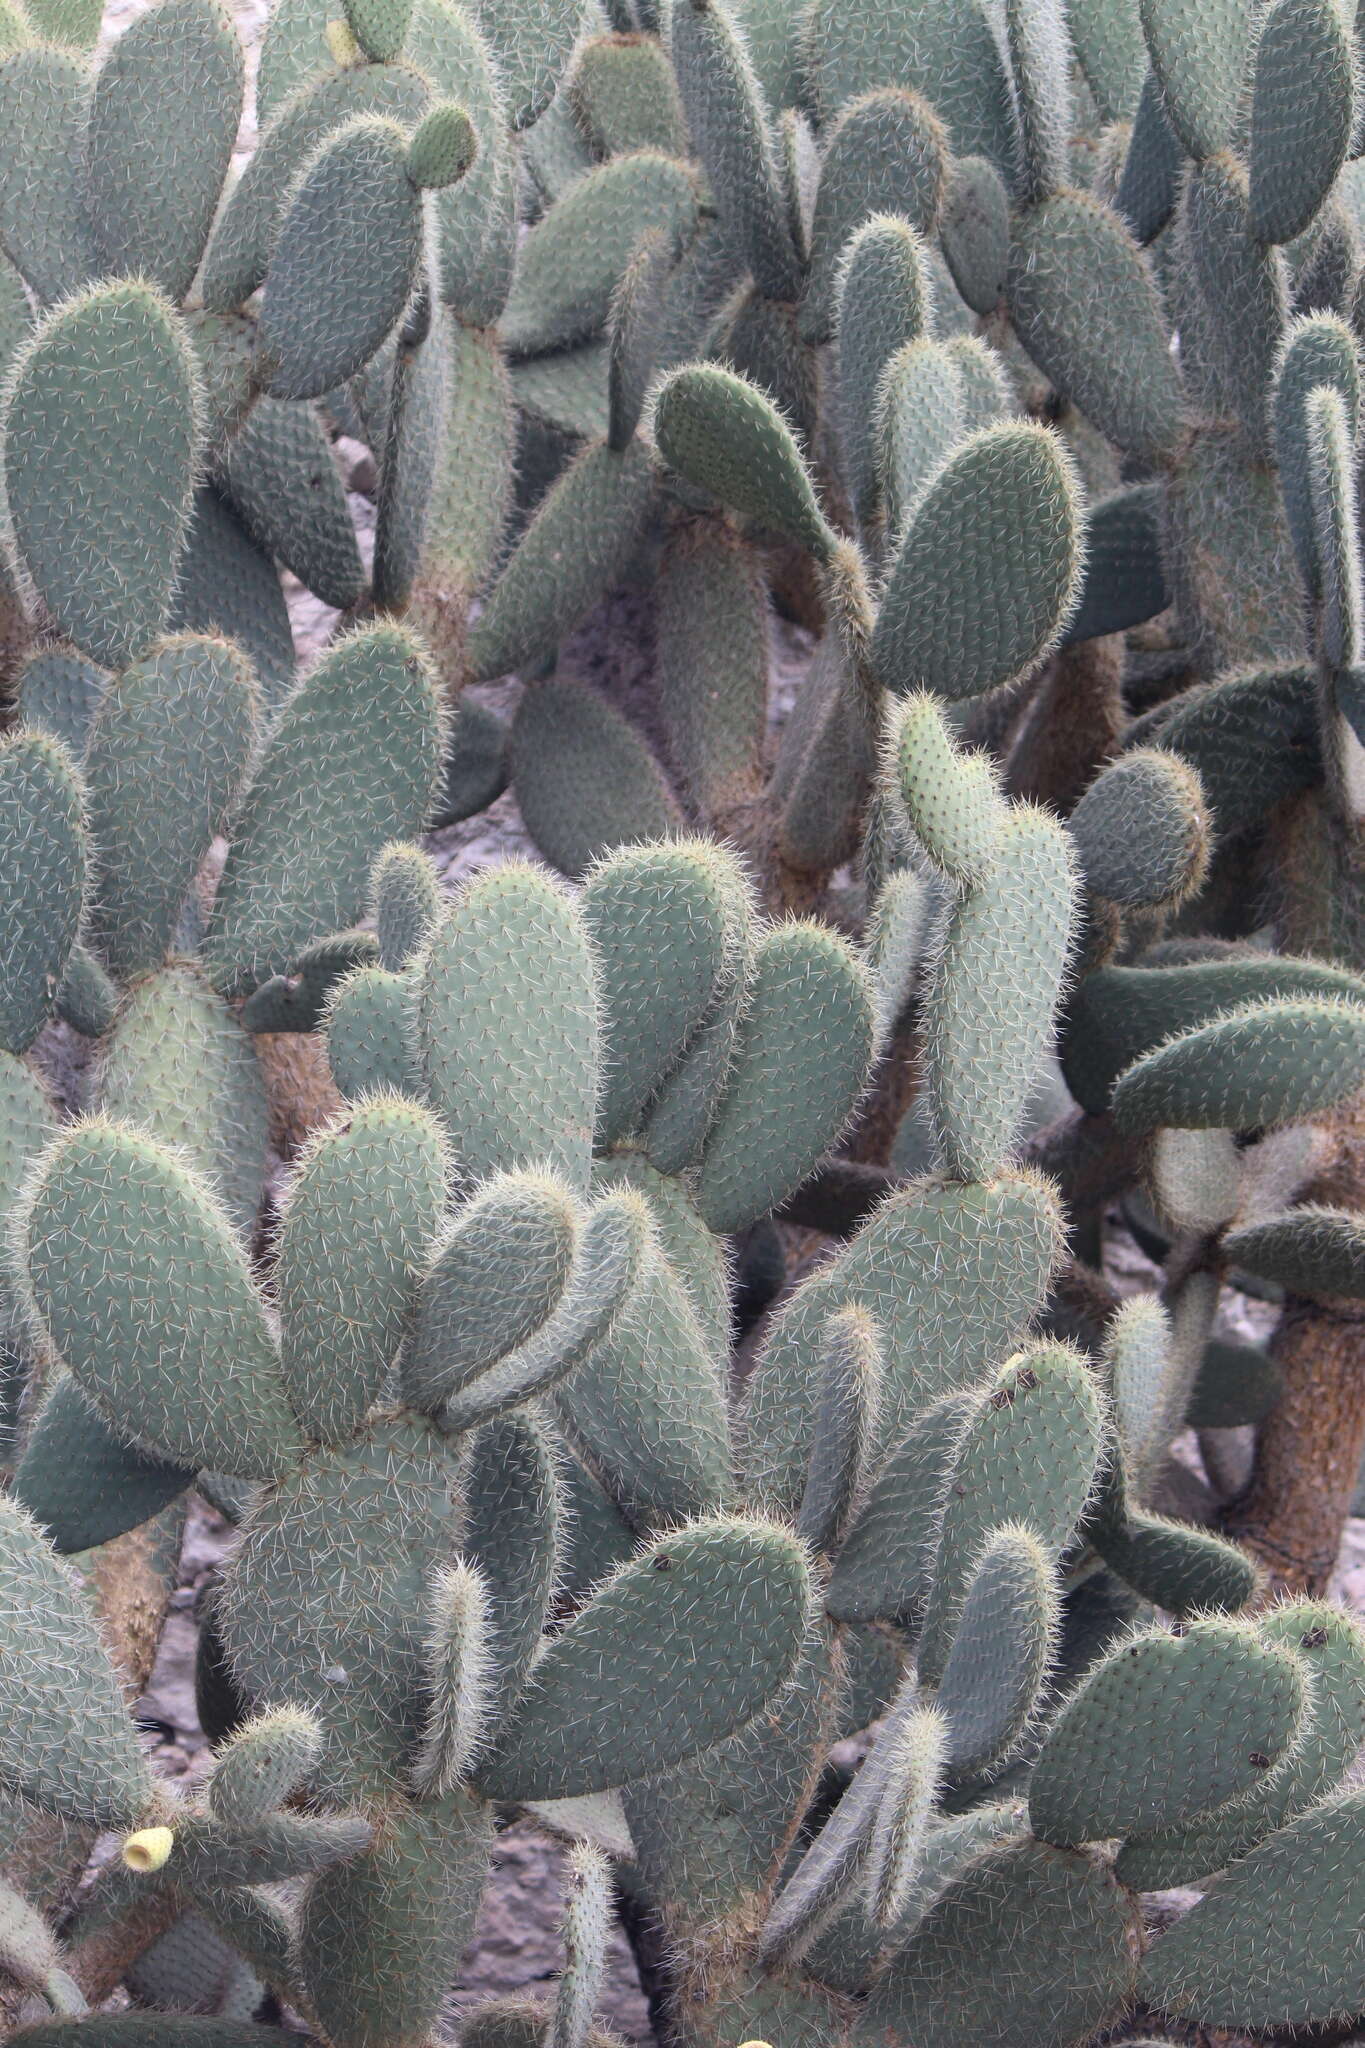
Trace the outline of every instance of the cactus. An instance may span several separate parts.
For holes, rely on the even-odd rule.
[[[1348,1321],[1361,1288],[1362,762],[1356,30],[1329,0],[1198,6],[1187,0],[893,0],[876,10],[703,0],[584,13],[575,0],[277,0],[259,60],[256,149],[228,188],[246,66],[214,0],[158,0],[100,57],[84,0],[0,10],[0,1161],[3,1682],[0,2028],[19,2040],[245,2048],[278,2030],[180,2012],[215,1971],[286,2002],[330,2048],[416,2048],[434,2035],[509,1811],[574,1839],[559,1989],[468,2016],[465,2040],[594,2048],[615,1862],[628,1927],[650,1941],[667,2048],[938,2048],[970,2037],[1066,2047],[1145,2010],[1177,2025],[1317,2027],[1360,2007],[1349,1771],[1365,1716],[1359,1631],[1310,1598],[1329,1570],[1363,1427]],[[201,1626],[200,1691],[217,1747],[207,1782],[180,1798],[148,1772],[93,1616],[107,1578],[173,1543],[192,1486],[240,1525]],[[508,789],[551,874],[514,860],[445,893],[420,838]],[[1226,1344],[1215,1321],[1223,1284],[1287,1296],[1268,1354]],[[1100,1268],[1119,1213],[1162,1268],[1158,1287],[1121,1308]],[[341,614],[332,643],[298,676],[283,571]],[[1167,1453],[1184,1426],[1200,1433],[1210,1527],[1177,1520]],[[641,621],[639,684],[624,694],[571,632]],[[374,551],[362,552],[335,440],[373,458]],[[1183,1922],[1152,1932],[1139,1892],[1223,1874]],[[1227,1429],[1256,1432],[1252,1485],[1228,1470]],[[873,1730],[851,1782],[837,1743]],[[516,671],[515,708],[480,694]],[[105,2011],[121,1983],[149,2014]]]

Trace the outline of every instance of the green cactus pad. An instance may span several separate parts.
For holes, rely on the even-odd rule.
[[[136,1826],[152,1797],[152,1782],[89,1600],[28,1515],[12,1501],[0,1501],[0,1624],[7,1647],[0,1687],[0,1782],[7,1791],[72,1820],[104,1829]]]
[[[92,83],[89,65],[71,51],[34,44],[9,53],[0,68],[0,215],[0,244],[42,305],[51,305],[83,287],[98,270],[89,225],[85,171],[85,137]]]
[[[1106,122],[1133,119],[1143,87],[1148,63],[1137,0],[1074,0],[1068,11],[1068,24],[1081,70]]]
[[[430,857],[418,846],[398,840],[381,850],[371,875],[371,908],[375,923],[380,965],[389,972],[400,973],[425,946],[440,919],[443,899],[438,873]]]
[[[1354,1001],[1305,997],[1254,1002],[1168,1042],[1130,1066],[1115,1085],[1112,1110],[1121,1130],[1135,1132],[1166,1125],[1187,1129],[1224,1128],[1238,1130],[1289,1122],[1335,1106],[1354,1095],[1365,1076],[1365,1008]]]
[[[421,973],[417,1012],[418,1043],[430,1099],[447,1124],[459,1170],[476,1179],[506,1167],[550,1166],[577,1188],[586,1186],[598,1087],[599,1018],[590,944],[581,912],[549,878],[521,863],[510,863],[469,883],[434,936]]]
[[[963,1778],[997,1770],[1015,1750],[1037,1712],[1057,1639],[1060,1606],[1051,1556],[1030,1527],[1000,1525],[988,1539],[974,1568],[936,1695],[936,1704],[946,1723],[945,1762]]]
[[[1299,997],[1365,1002],[1365,984],[1351,974],[1313,962],[1270,955],[1199,962],[1160,968],[1105,967],[1085,977],[1074,992],[1065,1020],[1061,1051],[1067,1085],[1083,1108],[1097,1115],[1108,1108],[1113,1085],[1125,1069],[1166,1042],[1201,1029],[1220,1016],[1252,1004]]]
[[[1079,1521],[1092,1486],[1102,1440],[1102,1413],[1098,1390],[1084,1361],[1067,1347],[1050,1344],[1019,1353],[1003,1367],[983,1393],[955,1451],[939,1529],[932,1585],[918,1652],[920,1679],[931,1684],[942,1677],[983,1546],[1002,1525],[1020,1525],[1032,1530],[1048,1559],[1059,1556]]]
[[[239,1233],[249,1239],[260,1201],[267,1140],[267,1103],[254,1048],[216,992],[189,965],[174,965],[136,982],[116,1013],[100,1054],[93,1097],[101,1113],[118,1122],[134,1126],[184,1159],[210,1188],[215,1188]]]
[[[1316,386],[1329,385],[1342,395],[1353,430],[1358,430],[1361,407],[1361,366],[1355,337],[1348,323],[1331,314],[1317,314],[1291,321],[1284,338],[1276,368],[1272,403],[1275,453],[1286,517],[1306,592],[1315,597],[1321,589],[1309,453],[1307,406],[1310,393]]]
[[[1008,44],[1015,81],[1019,126],[1019,146],[1016,184],[1024,204],[1035,204],[1072,184],[1069,147],[1074,126],[1070,73],[1074,61],[1066,12],[1055,0],[1006,0],[1005,14]]]
[[[1043,374],[1069,395],[1097,427],[1138,459],[1158,464],[1173,456],[1183,435],[1183,394],[1162,306],[1149,268],[1118,216],[1089,195],[1062,192],[1019,218],[1009,260],[1008,301],[1018,336]]]
[[[1301,2026],[1347,2020],[1365,2001],[1365,1982],[1358,1941],[1365,1832],[1365,1794],[1358,1789],[1339,1793],[1314,1807],[1254,1849],[1153,1948],[1140,1969],[1139,1988],[1146,2001],[1167,2012],[1238,2026]]]
[[[109,683],[89,730],[84,765],[95,866],[94,901],[88,936],[103,960],[122,978],[159,965],[171,941],[183,903],[216,833],[223,830],[251,763],[258,711],[255,680],[242,653],[226,641],[183,635],[167,638]],[[146,802],[149,773],[159,794],[156,804]]]
[[[46,1022],[80,925],[86,875],[87,843],[82,792],[65,747],[42,733],[19,731],[0,741],[0,1051],[16,1054],[27,1049]]]
[[[865,521],[876,510],[879,491],[888,533],[903,532],[922,487],[940,468],[968,430],[964,417],[965,397],[959,365],[948,345],[924,339],[903,344],[886,362],[877,390],[872,436],[846,422],[845,439],[852,454],[861,447],[858,475],[872,462],[877,482],[865,476],[856,498]]]
[[[826,1611],[841,1622],[884,1622],[917,1626],[928,1598],[947,1484],[953,1458],[973,1416],[972,1399],[966,1394],[950,1394],[925,1407],[903,1439],[885,1459],[840,1548],[826,1594]]]
[[[476,17],[491,46],[508,103],[508,117],[514,129],[526,129],[550,101],[557,83],[565,71],[584,24],[585,12],[580,0],[556,0],[549,8],[526,0],[480,0]]]
[[[338,982],[330,992],[325,1015],[328,1060],[336,1087],[345,1101],[353,1101],[366,1092],[388,1090],[419,1096],[424,1092],[409,1037],[412,991],[407,979],[375,967],[362,967]]]
[[[300,180],[283,219],[266,275],[259,319],[259,337],[271,395],[294,400],[320,396],[346,381],[372,358],[396,326],[412,289],[421,246],[422,216],[420,196],[407,175],[407,135],[396,122],[362,116],[329,136]]]
[[[249,1720],[216,1755],[208,1790],[209,1807],[215,1818],[233,1827],[250,1828],[278,1811],[309,1778],[320,1753],[321,1739],[315,1718],[296,1710],[284,1709]]]
[[[1140,246],[1149,247],[1173,216],[1178,202],[1181,173],[1185,162],[1184,150],[1169,120],[1154,73],[1148,72],[1138,103],[1122,167],[1111,201],[1116,212],[1127,222]]]
[[[829,340],[833,329],[836,278],[850,238],[868,216],[898,216],[926,239],[934,236],[944,197],[948,148],[946,133],[932,107],[914,93],[883,88],[845,106],[826,141],[811,222],[809,273],[800,315],[801,333],[811,342]]]
[[[651,1220],[645,1203],[635,1194],[606,1196],[594,1206],[581,1239],[568,1284],[554,1313],[520,1345],[448,1395],[441,1410],[440,1423],[449,1431],[468,1429],[564,1381],[606,1337],[641,1284],[651,1247]]]
[[[1268,409],[1274,366],[1289,313],[1289,283],[1285,258],[1252,238],[1247,173],[1239,161],[1230,155],[1214,157],[1197,167],[1186,187],[1184,205],[1185,240],[1195,278],[1207,309],[1210,341],[1226,390],[1253,448],[1260,454],[1266,449]]]
[[[668,15],[669,46],[685,119],[697,153],[716,198],[761,293],[775,301],[791,302],[800,291],[800,267],[784,203],[767,109],[743,39],[727,7],[710,0],[677,0]]]
[[[801,1182],[843,1129],[866,1083],[874,1042],[873,1005],[866,973],[849,948],[822,926],[794,922],[774,928],[756,947],[732,1067],[705,1146],[697,1180],[697,1205],[710,1228],[722,1232],[737,1229],[777,1206]]]
[[[1356,53],[1348,24],[1329,0],[1276,0],[1259,24],[1254,59],[1249,147],[1251,232],[1262,243],[1287,244],[1310,226],[1350,150],[1354,109]],[[1314,114],[1310,124],[1302,121],[1305,92],[1311,92]]]
[[[775,1319],[749,1384],[741,1435],[748,1488],[765,1505],[795,1513],[804,1483],[819,1388],[818,1332],[830,1310],[853,1303],[864,1307],[882,1333],[886,1367],[881,1402],[880,1440],[886,1450],[900,1443],[922,1410],[945,1394],[972,1386],[1018,1343],[1044,1296],[1059,1247],[1060,1216],[1051,1187],[1034,1178],[1006,1176],[989,1185],[910,1185],[878,1208],[839,1258],[807,1279]]]
[[[674,271],[674,252],[664,231],[654,227],[641,234],[620,281],[611,316],[608,367],[608,444],[619,453],[637,432],[669,315],[669,290]]]
[[[1219,0],[1211,7],[1203,0],[1140,0],[1142,27],[1154,69],[1161,86],[1167,111],[1188,153],[1198,160],[1212,156],[1232,143],[1254,29],[1252,13],[1238,0]]]
[[[488,1593],[481,1572],[462,1560],[437,1571],[429,1591],[427,1637],[425,1651],[425,1695],[421,1743],[410,1767],[410,1783],[418,1798],[448,1795],[459,1785],[484,1734],[489,1702]]]
[[[875,216],[858,227],[843,254],[837,277],[838,352],[838,417],[849,484],[857,511],[865,520],[875,508],[880,453],[876,429],[878,405],[888,368],[900,350],[924,339],[933,329],[934,295],[928,247],[909,223],[892,216]]]
[[[494,1798],[555,1798],[615,1786],[678,1762],[738,1731],[762,1711],[791,1677],[808,1622],[811,1596],[804,1550],[790,1535],[766,1523],[720,1520],[664,1535],[611,1579],[542,1654],[525,1693],[477,1774],[480,1790]]]
[[[365,587],[365,576],[341,478],[322,422],[313,406],[261,397],[229,444],[222,468],[223,483],[248,532],[263,550],[275,556],[325,603],[343,610],[357,603]]]
[[[412,16],[411,0],[345,0],[343,11],[345,22],[361,51],[375,63],[384,63],[400,56]]]
[[[966,0],[944,0],[928,12],[914,0],[898,0],[874,13],[852,13],[832,0],[820,0],[804,17],[803,32],[811,92],[818,116],[827,123],[849,101],[877,87],[898,86],[923,94],[946,125],[957,154],[986,156],[1002,166],[1011,163],[1015,138],[1005,55],[985,14]]]
[[[1362,599],[1355,477],[1355,427],[1340,392],[1330,387],[1310,392],[1306,407],[1308,465],[1321,602],[1316,624],[1315,642],[1319,659],[1330,670],[1351,670],[1360,659],[1362,632]]]
[[[238,183],[225,204],[214,231],[200,282],[205,307],[222,314],[234,311],[264,282],[271,255],[302,166],[350,119],[363,116],[388,117],[404,124],[416,123],[423,116],[432,98],[427,80],[404,64],[361,66],[297,81],[297,89],[278,106],[268,108],[268,124]],[[267,107],[259,109],[262,122],[267,123]]]
[[[482,1574],[487,1591],[489,1680],[488,1726],[496,1725],[520,1694],[556,1590],[562,1511],[555,1450],[548,1433],[528,1415],[514,1413],[495,1418],[473,1435],[463,1476],[466,1514],[461,1547]]]
[[[684,127],[676,80],[664,46],[651,38],[628,33],[595,36],[579,44],[567,92],[575,124],[575,141],[584,136],[600,158],[648,148],[672,156],[686,155]],[[586,168],[589,157],[575,169]]]
[[[177,301],[187,293],[198,269],[237,138],[245,90],[245,60],[235,25],[217,0],[161,0],[127,26],[100,68],[90,111],[86,151],[91,228],[102,273],[144,276]]]
[[[220,634],[236,641],[251,660],[262,688],[266,710],[276,711],[294,679],[295,654],[290,617],[275,564],[252,543],[234,514],[214,492],[204,488],[195,494],[190,529],[169,624],[170,630]]]
[[[876,1407],[883,1368],[879,1336],[869,1317],[857,1308],[836,1311],[825,1324],[822,1386],[809,1468],[796,1523],[797,1531],[816,1553],[834,1554],[839,1547],[855,1507],[860,1504],[875,1434]]]
[[[399,626],[379,623],[334,642],[279,713],[266,754],[247,793],[214,906],[205,951],[216,979],[228,992],[246,992],[273,974],[286,973],[296,955],[321,933],[341,929],[362,913],[372,861],[385,844],[420,831],[430,808],[442,755],[442,719],[433,676],[418,642]]]
[[[493,1833],[488,1807],[457,1792],[444,1799],[399,1807],[369,1853],[316,1879],[303,1900],[298,1927],[299,1966],[310,2004],[330,2038],[361,2048],[388,2048],[396,2041],[416,2043],[428,2039],[474,1929],[489,1862]]]
[[[751,801],[761,777],[767,730],[770,650],[767,592],[752,553],[725,519],[700,519],[674,532],[661,558],[656,586],[658,649],[656,683],[659,711],[680,783],[701,819],[726,822]]]
[[[20,669],[17,692],[22,724],[45,732],[66,746],[75,761],[81,761],[89,725],[109,680],[108,673],[70,647],[48,646],[29,654]]]
[[[988,1850],[946,1887],[876,1984],[858,2027],[861,2048],[898,2048],[912,2038],[918,2048],[959,2048],[964,2039],[989,2041],[1001,2048],[1053,2048],[1083,2040],[1123,2014],[1133,1996],[1133,1905],[1102,1863],[1026,1840]],[[1009,1958],[1009,1970],[983,1966],[983,1959]]]
[[[1070,645],[1140,624],[1162,612],[1170,601],[1161,549],[1162,492],[1158,484],[1142,483],[1114,491],[1091,507],[1087,530],[1085,573],[1079,602],[1061,644]]]
[[[1125,908],[1174,907],[1198,892],[1207,870],[1210,840],[1210,823],[1199,778],[1181,756],[1158,749],[1142,749],[1126,754],[1097,777],[1073,812],[1068,824],[1087,887],[1094,893]]]
[[[214,1608],[231,1672],[247,1696],[264,1707],[289,1703],[318,1714],[327,1738],[318,1786],[335,1790],[349,1771],[404,1773],[420,1739],[429,1584],[456,1552],[459,1522],[458,1469],[445,1440],[421,1418],[379,1419],[343,1447],[315,1451],[256,1499]],[[340,1527],[348,1533],[344,1546],[334,1540]]]
[[[523,696],[513,724],[510,748],[512,778],[525,824],[540,851],[563,872],[577,879],[614,847],[665,838],[682,823],[679,808],[650,751],[633,725],[599,692],[568,680],[535,684]]]
[[[788,426],[766,395],[749,381],[715,364],[694,364],[672,372],[657,389],[652,416],[653,437],[662,460],[688,482],[709,492],[730,508],[804,546],[819,562],[829,561],[837,540],[819,508],[812,479]]]
[[[170,1152],[134,1131],[97,1121],[76,1126],[53,1146],[28,1194],[18,1238],[24,1287],[55,1351],[119,1431],[155,1454],[189,1465],[219,1468],[244,1478],[271,1478],[299,1449],[297,1427],[287,1406],[275,1346],[242,1253],[226,1218],[201,1183]]]
[[[996,310],[1004,297],[1009,253],[1009,203],[1003,180],[995,165],[981,156],[956,158],[949,171],[940,220],[940,236],[943,253],[957,290],[969,308],[983,316]]]
[[[441,783],[431,821],[432,830],[473,817],[491,805],[507,788],[510,778],[508,731],[503,719],[488,706],[462,694],[451,719]]]
[[[697,216],[697,195],[692,173],[684,163],[656,152],[640,152],[610,161],[584,174],[531,230],[520,251],[515,281],[498,326],[502,341],[512,355],[532,355],[592,338],[606,327],[612,301],[641,233],[653,227],[662,232],[671,249],[680,250],[693,230]]]
[[[1088,1532],[1097,1550],[1114,1573],[1143,1598],[1177,1616],[1217,1612],[1236,1613],[1247,1607],[1257,1594],[1260,1582],[1254,1562],[1244,1551],[1205,1530],[1130,1507],[1124,1515],[1103,1520]]]
[[[748,942],[749,885],[737,861],[727,851],[700,839],[669,845],[624,849],[608,856],[590,873],[580,901],[596,960],[604,1040],[612,1053],[598,1106],[598,1142],[608,1145],[635,1128],[646,1104],[681,1057],[713,1005],[742,969]]]
[[[4,1233],[11,1211],[33,1163],[44,1150],[55,1129],[52,1106],[37,1074],[25,1060],[0,1048],[0,1242],[4,1242]],[[21,1313],[7,1277],[0,1278],[0,1340],[17,1333],[21,1325]]]
[[[1313,1205],[1307,1205],[1228,1232],[1223,1242],[1224,1255],[1233,1263],[1298,1295],[1365,1296],[1365,1228],[1356,1212]]]
[[[959,751],[935,698],[921,691],[902,699],[893,708],[887,736],[887,765],[916,836],[935,865],[965,887],[983,880],[990,872],[1006,818],[996,770],[987,756]]]
[[[57,1376],[31,1430],[13,1481],[13,1497],[41,1527],[59,1554],[70,1555],[91,1549],[151,1520],[194,1483],[194,1470],[151,1457],[118,1438],[69,1374]]]
[[[653,1528],[724,1508],[730,1491],[729,1440],[723,1378],[682,1280],[660,1245],[649,1246],[626,1305],[571,1376],[555,1389],[555,1404],[565,1433],[621,1512],[637,1528]]]
[[[57,1016],[82,1035],[91,1038],[102,1036],[112,1025],[118,999],[117,988],[105,970],[85,946],[78,941],[69,954],[65,971],[54,1000]]]
[[[4,475],[12,539],[21,565],[53,619],[82,652],[114,669],[139,656],[164,625],[187,532],[197,435],[198,383],[192,352],[171,309],[153,288],[134,280],[111,282],[67,301],[40,324],[14,365],[2,426]]]
[[[469,637],[469,671],[474,681],[494,679],[517,667],[542,661],[618,579],[628,563],[656,490],[647,451],[636,440],[618,454],[603,442],[586,448],[551,488],[495,585]]]
[[[1065,832],[1045,811],[1015,804],[1001,821],[993,867],[985,879],[947,909],[929,985],[924,992],[928,1094],[934,1127],[948,1170],[961,1181],[989,1178],[1008,1154],[1041,1059],[1050,1045],[1054,1015],[1071,940],[1075,887],[1072,858]]]
[[[889,574],[870,651],[875,672],[886,687],[902,695],[921,685],[949,699],[969,697],[1018,681],[1031,672],[1057,643],[1078,597],[1084,555],[1082,515],[1076,479],[1062,443],[1049,429],[1030,423],[1007,423],[979,430],[952,453],[915,502]],[[992,603],[983,607],[979,593],[989,586]]]
[[[413,134],[409,147],[407,165],[409,178],[420,190],[445,190],[463,177],[474,160],[478,144],[473,125],[462,107],[443,101],[428,113]]]
[[[1261,1642],[1249,1627],[1232,1621],[1202,1620],[1171,1632],[1153,1631],[1120,1645],[1086,1679],[1053,1724],[1030,1781],[1029,1810],[1032,1827],[1044,1839],[1066,1844],[1170,1825],[1247,1795],[1298,1740],[1305,1711],[1305,1673],[1292,1652]],[[1121,1745],[1111,1739],[1116,1724],[1125,1730]]]
[[[374,935],[357,927],[325,937],[304,948],[295,958],[287,974],[274,976],[260,985],[244,1003],[240,1014],[244,1027],[251,1032],[310,1032],[323,1022],[332,993],[354,970],[372,968],[379,952]]]
[[[1238,1860],[1264,1838],[1335,1789],[1356,1754],[1365,1728],[1365,1643],[1353,1619],[1323,1602],[1297,1601],[1274,1606],[1261,1622],[1261,1631],[1268,1641],[1288,1648],[1299,1657],[1310,1678],[1309,1709],[1301,1739],[1250,1795],[1182,1827],[1132,1836],[1120,1852],[1117,1868],[1121,1881],[1144,1890],[1195,1881]]]
[[[584,1221],[579,1203],[566,1185],[548,1174],[507,1173],[484,1182],[432,1251],[418,1290],[411,1331],[402,1353],[401,1374],[404,1393],[410,1405],[435,1412],[449,1393],[485,1371],[530,1338],[552,1316],[564,1295]]]
[[[1262,1422],[1283,1394],[1284,1382],[1280,1368],[1261,1347],[1215,1341],[1206,1346],[1186,1408],[1185,1419],[1190,1428],[1226,1428]]]
[[[442,1137],[433,1117],[412,1101],[379,1096],[357,1102],[344,1123],[323,1132],[311,1143],[286,1190],[275,1265],[275,1294],[282,1326],[281,1369],[292,1408],[310,1437],[325,1443],[342,1443],[352,1434],[383,1390],[416,1297],[419,1272],[444,1210],[446,1162]]]

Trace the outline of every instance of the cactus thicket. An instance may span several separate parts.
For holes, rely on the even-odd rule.
[[[295,2020],[324,2048],[603,2048],[612,1921],[634,1942],[660,2048],[1082,2048],[1122,2027],[1341,2030],[1363,2013],[1365,1629],[1324,1596],[1365,1441],[1357,1339],[1365,1279],[1365,711],[1359,471],[1365,300],[1362,51],[1338,0],[889,0],[873,9],[791,0],[276,0],[258,57],[254,149],[234,167],[249,67],[219,0],[154,0],[105,48],[91,0],[0,0],[0,2036],[31,2048],[264,2048]],[[502,1828],[520,1819],[567,1845],[559,1980],[450,2016]],[[198,1611],[197,1707],[211,1754],[183,1787],[156,1774],[128,1703],[147,1682],[194,1493],[233,1531]],[[536,851],[447,885],[423,840],[511,791]],[[338,616],[321,654],[298,662],[285,574]],[[1104,1261],[1121,1226],[1160,1269],[1149,1291],[1119,1294]],[[1280,1307],[1265,1348],[1227,1326],[1227,1289]],[[583,637],[621,630],[641,656],[626,692]],[[1174,1924],[1144,1894],[1202,1893]]]

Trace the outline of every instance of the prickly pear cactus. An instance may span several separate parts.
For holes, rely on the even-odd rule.
[[[0,0],[0,1464],[0,2034],[36,2048],[265,2048],[286,2005],[330,2048],[432,2048],[475,1926],[498,1827],[521,1814],[570,1844],[558,1986],[465,2014],[464,2048],[595,2048],[615,1907],[648,1963],[660,2048],[1075,2048],[1142,2011],[1181,2027],[1324,2028],[1359,2016],[1365,1635],[1322,1598],[1365,1437],[1355,1336],[1365,1286],[1362,672],[1360,51],[1335,0],[1209,9],[1184,0],[892,0],[875,10],[771,1],[276,0],[254,76],[255,149],[233,172],[249,67],[218,0],[153,0],[104,51],[87,0]],[[198,1696],[213,1759],[182,1797],[152,1775],[130,1715],[192,1488],[237,1524],[201,1623]],[[510,789],[546,869],[513,859],[446,893],[420,841]],[[599,688],[577,630],[641,617],[639,688]],[[296,666],[286,576],[338,615],[319,659]],[[1118,1218],[1155,1266],[1151,1290],[1121,1301],[1103,1270]],[[1225,1288],[1283,1304],[1268,1350],[1230,1341]],[[1200,1905],[1153,1937],[1141,1894],[1187,1884]],[[1173,1485],[1171,1442],[1190,1429],[1203,1477]]]

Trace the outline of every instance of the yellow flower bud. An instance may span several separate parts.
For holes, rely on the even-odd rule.
[[[347,22],[341,19],[335,19],[327,22],[324,33],[325,41],[334,62],[345,69],[360,61],[362,53]]]
[[[126,1867],[138,1873],[149,1873],[163,1868],[172,1852],[175,1840],[172,1830],[165,1826],[155,1826],[131,1833],[125,1838],[122,1848],[122,1860]]]

